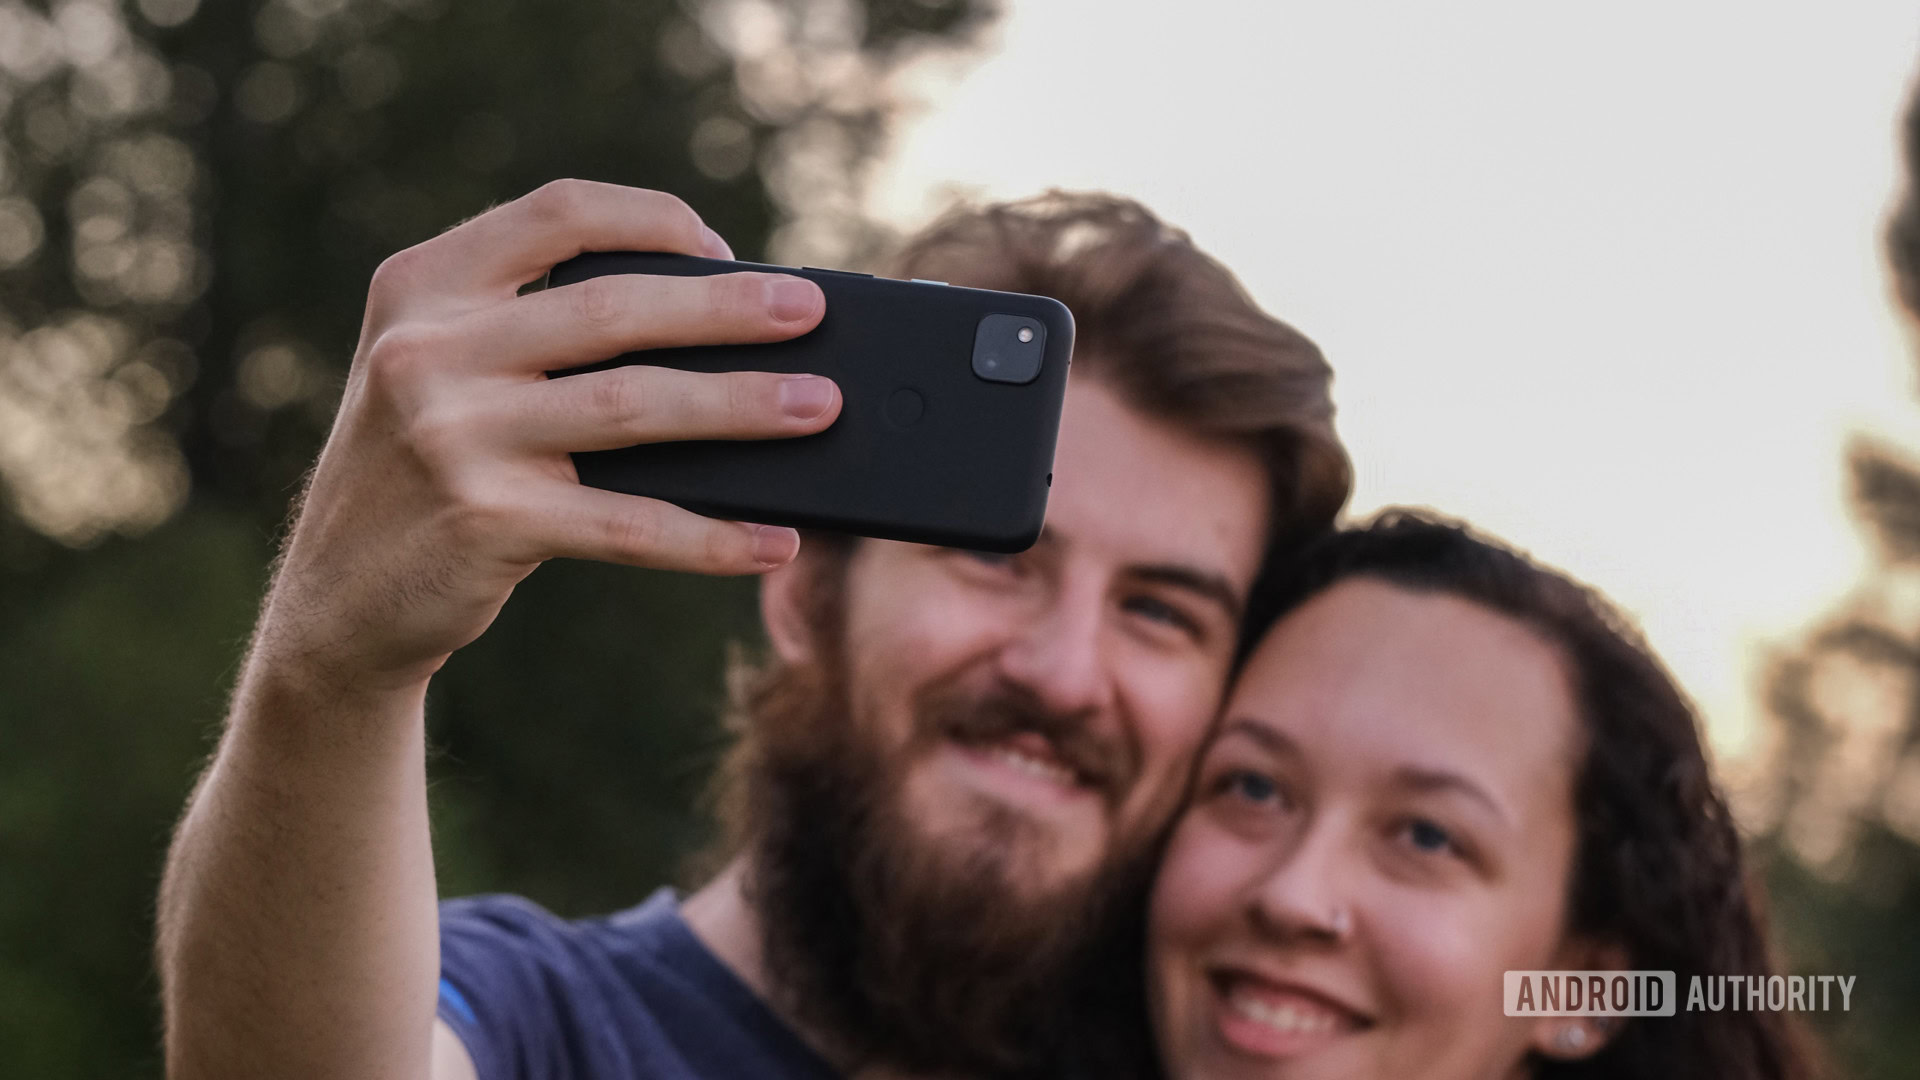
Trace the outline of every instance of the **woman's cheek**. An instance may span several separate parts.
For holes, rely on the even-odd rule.
[[[1150,931],[1153,941],[1195,947],[1228,928],[1239,907],[1249,879],[1259,874],[1261,863],[1257,850],[1204,820],[1205,809],[1189,810],[1171,839],[1156,880],[1150,919]]]
[[[1230,934],[1237,906],[1237,887],[1256,861],[1243,845],[1202,821],[1204,810],[1189,810],[1173,834],[1156,878],[1148,922],[1148,988],[1156,1039],[1163,1054],[1171,1060],[1191,1060],[1207,989],[1200,961]]]
[[[1410,1022],[1472,1014],[1482,1010],[1490,1000],[1498,1013],[1506,952],[1488,932],[1486,912],[1476,911],[1466,897],[1438,897],[1409,890],[1398,890],[1382,898],[1368,914],[1375,960],[1384,979],[1389,996]]]

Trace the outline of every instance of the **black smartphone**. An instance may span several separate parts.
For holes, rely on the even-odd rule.
[[[658,349],[629,353],[602,363],[549,374],[558,377],[634,363],[712,372],[738,370],[820,374],[836,381],[843,396],[842,412],[826,431],[794,439],[660,443],[573,455],[583,484],[662,499],[704,515],[997,552],[1020,552],[1035,543],[1043,521],[1075,327],[1067,307],[1052,298],[806,267],[795,268],[670,254],[588,253],[552,268],[549,288],[607,274],[701,276],[743,271],[788,273],[815,281],[825,294],[825,314],[817,327],[799,338],[775,343]]]

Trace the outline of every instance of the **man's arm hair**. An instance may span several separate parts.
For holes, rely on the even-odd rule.
[[[219,749],[194,793],[169,855],[160,898],[158,956],[165,1016],[168,1075],[176,1080],[231,1077],[427,1079],[441,1074],[430,1066],[439,957],[436,895],[426,809],[423,716],[420,697],[327,700],[281,678],[256,653],[241,681]]]
[[[219,745],[178,826],[161,886],[158,947],[169,1075],[178,1080],[435,1080],[467,1062],[437,1056],[438,913],[426,795],[424,700],[428,681],[450,654],[484,633],[517,584],[543,560],[561,556],[717,574],[762,573],[792,559],[799,541],[792,530],[710,519],[662,502],[582,487],[568,452],[663,441],[805,436],[838,417],[838,390],[826,412],[782,408],[792,376],[768,372],[700,373],[640,365],[549,381],[545,372],[639,349],[781,340],[809,332],[824,314],[824,296],[805,279],[755,272],[690,279],[621,275],[520,295],[523,283],[581,251],[626,249],[730,257],[725,245],[682,201],[655,191],[560,180],[388,259],[375,273],[342,401],[269,588]]]

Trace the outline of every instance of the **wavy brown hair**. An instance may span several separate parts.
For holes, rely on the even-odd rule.
[[[1693,975],[1772,975],[1776,970],[1767,945],[1760,890],[1743,863],[1742,845],[1728,806],[1713,781],[1692,706],[1628,619],[1598,593],[1461,524],[1418,511],[1388,510],[1364,527],[1341,531],[1310,547],[1287,571],[1259,587],[1250,610],[1242,655],[1279,619],[1340,581],[1365,576],[1407,589],[1462,598],[1523,623],[1560,652],[1570,675],[1586,744],[1574,784],[1578,837],[1566,924],[1569,932],[1622,947],[1633,969],[1674,971],[1681,986]],[[1672,1018],[1629,1021],[1604,1049],[1582,1062],[1535,1061],[1533,1075],[1545,1078],[1717,1077],[1732,1080],[1800,1080],[1820,1074],[1809,1039],[1799,1023],[1784,1012],[1680,1011]]]
[[[1067,306],[1075,318],[1075,373],[1101,380],[1138,411],[1195,434],[1248,446],[1260,456],[1271,479],[1274,539],[1280,547],[1324,531],[1348,498],[1353,481],[1349,459],[1334,432],[1330,368],[1317,346],[1293,327],[1260,309],[1229,270],[1197,247],[1187,233],[1166,223],[1137,201],[1110,194],[1054,191],[1024,200],[954,209],[909,240],[884,267],[893,276],[945,281],[957,285],[1051,296]]]

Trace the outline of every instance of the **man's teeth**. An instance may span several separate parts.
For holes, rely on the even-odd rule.
[[[1339,1025],[1339,1018],[1327,1010],[1316,1008],[1299,1008],[1290,1004],[1273,1004],[1251,993],[1235,992],[1228,997],[1229,1007],[1244,1017],[1285,1033],[1294,1034],[1318,1034],[1334,1030]]]
[[[988,752],[1006,764],[1025,773],[1063,785],[1073,785],[1076,781],[1076,774],[1068,768],[1039,759],[1018,750],[1005,747],[989,747]]]

